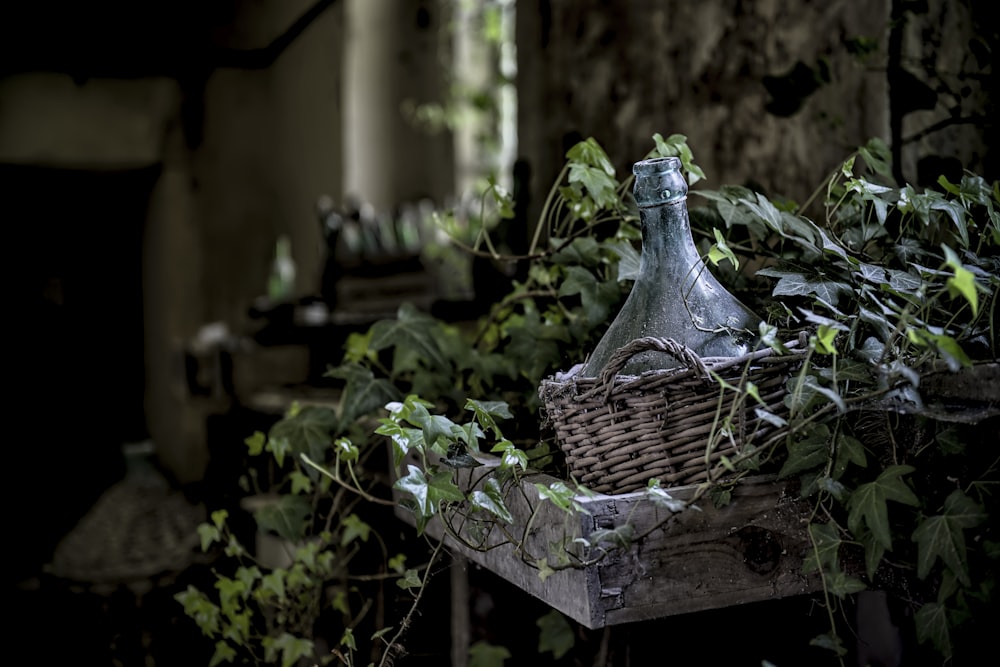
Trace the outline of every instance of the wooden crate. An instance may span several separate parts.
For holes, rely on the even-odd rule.
[[[591,515],[570,515],[547,501],[539,501],[535,482],[547,485],[556,479],[539,473],[523,479],[520,488],[507,493],[506,504],[515,518],[514,527],[521,530],[535,511],[522,553],[495,531],[484,541],[489,550],[471,549],[448,536],[445,543],[452,551],[489,570],[590,629],[814,592],[822,588],[818,575],[806,576],[801,573],[802,560],[811,547],[805,529],[808,507],[798,498],[794,485],[763,476],[745,479],[733,489],[731,503],[718,510],[706,496],[698,505],[701,511],[689,509],[624,551],[619,550],[586,567],[559,570],[543,580],[533,561],[548,554],[549,544],[565,544],[565,539],[589,536],[594,530],[630,523],[640,533],[662,521],[670,513],[643,499],[643,493],[576,498]],[[482,479],[482,469],[460,471],[460,487],[468,490],[471,476]],[[678,499],[691,499],[696,487],[671,488],[670,495]],[[444,530],[437,516],[428,524],[427,533],[440,540]],[[397,505],[396,516],[412,526],[415,518],[411,511]],[[473,534],[466,526],[458,534],[470,541]]]

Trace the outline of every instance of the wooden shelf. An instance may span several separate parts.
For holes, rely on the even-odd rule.
[[[539,501],[535,483],[548,484],[557,480],[539,473],[523,479],[520,488],[507,493],[506,502],[518,528],[527,525],[529,516],[536,512],[520,553],[496,530],[482,542],[483,549],[472,549],[447,536],[447,548],[494,573],[590,629],[815,592],[821,589],[820,577],[802,575],[801,566],[810,545],[805,529],[808,507],[798,498],[794,485],[767,477],[746,478],[733,490],[731,502],[719,510],[706,498],[699,505],[701,511],[690,508],[628,549],[615,551],[596,564],[558,571],[543,580],[532,562],[547,555],[551,544],[567,544],[594,531],[629,523],[640,533],[660,523],[669,513],[646,500],[643,492],[576,498],[591,515],[567,514],[548,501]],[[460,487],[468,491],[471,479],[482,479],[482,470],[460,471]],[[445,531],[437,516],[428,524],[427,533],[440,540]],[[668,492],[676,499],[691,498],[696,487],[680,487]],[[397,504],[396,516],[412,526],[416,524],[413,513]],[[467,528],[458,533],[467,541],[478,543]]]

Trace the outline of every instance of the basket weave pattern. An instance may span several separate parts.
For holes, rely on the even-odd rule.
[[[644,488],[649,480],[657,477],[663,486],[680,486],[706,480],[710,466],[724,455],[731,457],[775,434],[781,427],[757,415],[756,407],[783,418],[788,417],[784,401],[786,380],[806,355],[794,350],[789,354],[776,355],[769,348],[735,358],[701,358],[680,343],[668,338],[647,337],[635,340],[618,350],[597,378],[576,377],[573,371],[543,380],[538,390],[546,415],[566,460],[571,476],[594,492],[609,494],[627,493]],[[643,373],[638,376],[619,376],[620,371],[632,356],[647,351],[665,352],[681,363],[677,367]],[[744,393],[748,382],[753,382],[766,407]],[[727,432],[722,432],[727,416],[729,420]],[[717,378],[738,389],[726,388]]]

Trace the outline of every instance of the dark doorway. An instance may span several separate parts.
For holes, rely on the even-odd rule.
[[[97,171],[0,164],[0,201],[8,254],[8,287],[13,298],[8,301],[6,363],[9,396],[15,396],[8,437],[5,487],[15,510],[15,535],[29,537],[14,576],[26,576],[48,558],[57,542],[91,506],[98,496],[125,473],[121,445],[148,438],[144,405],[145,377],[142,276],[143,236],[151,192],[161,167]]]

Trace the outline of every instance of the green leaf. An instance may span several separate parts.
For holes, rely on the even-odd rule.
[[[371,349],[378,351],[391,347],[412,352],[414,357],[423,361],[430,369],[444,371],[452,367],[438,345],[439,321],[419,311],[411,303],[405,303],[398,308],[396,320],[381,320],[372,325],[372,334]]]
[[[512,419],[513,415],[510,410],[508,403],[501,401],[481,401],[469,398],[465,405],[466,409],[470,409],[474,412],[475,418],[483,428],[490,431],[499,438],[503,436],[496,422],[499,419]]]
[[[552,502],[558,508],[569,514],[580,512],[589,514],[584,507],[575,500],[577,493],[571,489],[562,481],[558,481],[546,485],[539,483],[534,484],[538,492],[541,499],[546,499]]]
[[[575,636],[572,628],[566,617],[556,610],[552,610],[538,619],[536,623],[540,630],[538,648],[538,653],[546,653],[551,652],[555,660],[561,659],[575,645]]]
[[[919,502],[912,490],[903,481],[902,476],[914,471],[914,467],[902,465],[893,465],[886,468],[875,481],[859,485],[848,500],[848,527],[856,537],[861,535],[862,524],[866,526],[878,543],[887,550],[892,550],[892,539],[888,516],[887,500],[893,501],[912,506],[918,506]]]
[[[953,269],[954,275],[948,278],[946,283],[949,293],[952,297],[959,295],[963,296],[970,305],[974,318],[978,313],[978,296],[974,276],[972,272],[964,268],[957,256],[948,246],[942,244],[947,260],[948,266]]]
[[[717,228],[713,230],[716,241],[709,249],[708,258],[713,265],[718,266],[719,262],[723,260],[727,260],[731,262],[735,270],[739,271],[739,261],[727,244],[725,239]]]
[[[865,531],[860,540],[864,550],[864,557],[867,577],[873,579],[878,568],[881,564],[886,550],[884,546],[878,542],[874,535],[869,531]]]
[[[367,542],[372,528],[358,516],[353,513],[341,519],[340,527],[343,532],[340,539],[340,546],[346,546],[356,539],[360,539],[363,542]]]
[[[266,438],[265,434],[259,431],[255,431],[253,435],[247,437],[244,441],[248,448],[250,456],[258,456],[263,452],[266,442]]]
[[[270,441],[283,440],[287,443],[290,452],[294,453],[297,459],[299,454],[304,453],[317,462],[325,459],[325,455],[332,443],[332,434],[338,423],[337,415],[333,410],[322,406],[304,406],[291,416],[286,416],[271,427],[268,437]]]
[[[578,162],[582,164],[597,167],[608,176],[615,176],[615,171],[614,166],[601,146],[592,136],[584,140],[579,142],[569,149],[566,154],[566,158],[571,161]]]
[[[967,569],[966,545],[964,529],[975,527],[987,519],[984,509],[960,490],[955,490],[946,498],[942,514],[923,519],[913,533],[912,538],[918,544],[917,576],[921,579],[926,578],[935,562],[940,559],[965,587],[971,585]]]
[[[416,501],[419,512],[419,516],[425,519],[429,518],[437,512],[438,504],[445,501],[458,502],[465,500],[465,496],[452,480],[452,472],[448,470],[431,473],[431,478],[427,477],[419,467],[412,465],[408,465],[408,474],[400,479],[394,484],[394,488],[410,494]]]
[[[847,652],[842,643],[840,637],[834,634],[824,634],[813,638],[809,643],[810,645],[829,650],[839,656],[846,655]]]
[[[490,477],[486,481],[482,490],[475,490],[470,496],[470,500],[474,508],[484,510],[496,516],[510,525],[514,520],[505,504],[502,489],[495,477]]]
[[[775,277],[779,279],[772,291],[772,296],[806,296],[814,294],[824,301],[835,306],[838,302],[841,295],[847,295],[854,294],[851,286],[843,282],[832,280],[825,280],[798,272],[767,268],[756,271],[757,276]]]
[[[301,658],[312,657],[314,645],[312,640],[295,636],[286,632],[275,639],[269,637],[265,638],[264,643],[268,660],[274,660],[280,653],[281,667],[294,667]]]
[[[209,667],[216,667],[221,664],[228,664],[233,662],[236,657],[236,652],[234,648],[230,646],[227,642],[221,640],[215,643],[215,649],[212,657],[209,663]]]
[[[834,466],[832,472],[833,479],[839,480],[847,469],[848,465],[852,463],[862,468],[867,467],[867,460],[863,444],[857,439],[842,432],[838,432],[835,446],[836,450]]]
[[[260,530],[276,533],[284,539],[294,542],[301,540],[306,534],[308,526],[308,518],[312,512],[311,502],[303,496],[295,495],[281,495],[275,503],[266,504],[254,512],[254,518]]]
[[[664,508],[673,513],[678,513],[683,511],[689,507],[696,510],[701,509],[696,506],[689,505],[688,501],[675,499],[664,489],[661,487],[659,479],[650,479],[645,490],[646,497],[652,501],[655,506]]]
[[[934,602],[929,602],[921,606],[915,614],[914,619],[918,643],[924,643],[930,641],[935,648],[947,659],[952,656],[952,648],[946,608],[941,604]]]
[[[566,267],[566,278],[560,286],[558,292],[560,298],[576,294],[580,295],[584,313],[587,320],[591,325],[597,325],[607,320],[612,307],[620,301],[620,289],[615,281],[600,281],[588,270],[578,266]]]
[[[828,427],[824,424],[817,424],[806,430],[788,445],[788,455],[779,473],[779,478],[786,478],[793,475],[825,464],[830,454],[829,447],[830,432]]]
[[[364,366],[354,363],[347,363],[327,371],[327,376],[346,380],[340,399],[340,422],[345,425],[351,424],[361,416],[373,413],[390,402],[400,400],[402,394],[392,382],[382,378],[376,379],[371,370]]]
[[[221,533],[218,527],[206,523],[202,523],[197,528],[197,532],[200,538],[201,547],[203,552],[207,552],[213,543],[221,540]]]
[[[839,549],[842,541],[835,523],[831,522],[822,524],[808,524],[808,534],[814,546],[803,560],[802,571],[807,573],[819,570],[830,571],[837,569]]]
[[[511,654],[509,650],[502,646],[496,646],[482,640],[476,642],[469,647],[469,654],[468,667],[503,667],[505,660],[511,658]]]
[[[421,580],[417,571],[413,569],[407,569],[403,577],[397,580],[397,586],[402,589],[407,590],[413,588],[419,588],[423,585]]]
[[[825,577],[825,581],[828,591],[839,598],[844,599],[867,588],[866,584],[858,578],[851,576],[838,569],[837,571],[829,574]]]

